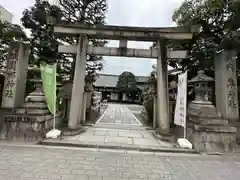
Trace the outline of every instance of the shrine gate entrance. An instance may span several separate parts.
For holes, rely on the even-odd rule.
[[[176,40],[177,43],[192,39],[193,30],[185,27],[155,28],[134,27],[102,25],[96,26],[70,24],[66,25],[58,24],[54,26],[54,33],[59,36],[68,36],[79,37],[78,44],[68,45],[59,45],[59,53],[69,53],[76,54],[76,62],[70,109],[68,127],[72,129],[76,129],[80,122],[81,118],[85,118],[82,110],[83,106],[82,104],[83,100],[84,86],[85,70],[87,55],[114,56],[148,58],[157,58],[157,104],[158,108],[157,115],[157,126],[162,133],[169,133],[170,127],[169,107],[168,90],[168,83],[167,60],[170,59],[182,59],[187,58],[187,51],[167,49],[167,44],[170,39],[173,44]],[[97,47],[89,44],[89,38],[112,40],[119,40],[119,48],[107,47]],[[156,42],[157,46],[156,48],[146,49],[137,49],[127,48],[128,41],[148,41]]]

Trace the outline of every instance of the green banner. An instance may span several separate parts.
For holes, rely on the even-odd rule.
[[[43,84],[43,89],[47,105],[50,112],[54,115],[55,115],[56,111],[56,64],[52,65],[45,64],[41,64],[40,67],[41,71],[41,75]]]

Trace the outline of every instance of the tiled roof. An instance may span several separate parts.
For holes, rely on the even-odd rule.
[[[97,87],[116,87],[119,75],[105,74],[99,74],[99,76],[94,84]],[[147,82],[148,78],[147,76],[136,76],[136,78],[137,82],[141,82],[142,83]]]

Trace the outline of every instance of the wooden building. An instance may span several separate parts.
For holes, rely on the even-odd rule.
[[[122,102],[126,102],[131,101],[126,93],[121,93],[116,87],[119,76],[120,75],[104,74],[99,74],[99,76],[94,84],[94,90],[102,93],[102,99],[106,99],[109,101]],[[141,94],[142,94],[144,90],[144,86],[147,84],[148,78],[147,76],[136,76],[138,92],[137,97],[138,97],[136,101],[134,102],[140,103],[141,101]]]

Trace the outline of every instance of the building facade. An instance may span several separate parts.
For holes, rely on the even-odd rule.
[[[105,99],[109,100],[107,101],[111,101],[122,102],[131,101],[127,94],[125,93],[120,92],[116,87],[119,76],[118,75],[106,74],[99,74],[99,76],[94,84],[94,89],[97,91],[102,93],[102,100]],[[147,84],[148,78],[147,76],[136,76],[137,86],[138,89],[137,100],[135,100],[136,103],[140,103],[141,101],[141,94],[143,93],[145,85]]]
[[[2,22],[6,21],[10,23],[12,23],[13,15],[3,7],[0,5],[0,21],[4,21]]]

